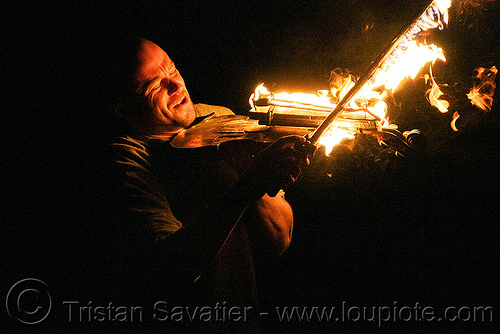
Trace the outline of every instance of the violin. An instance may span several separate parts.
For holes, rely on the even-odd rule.
[[[284,136],[291,135],[295,135],[304,136],[314,130],[314,128],[291,126],[272,126],[260,124],[258,120],[251,119],[247,116],[239,115],[226,115],[217,117],[210,117],[191,127],[182,131],[171,141],[171,145],[175,148],[194,148],[214,146],[219,146],[223,143],[236,140],[249,140],[257,142],[269,144]]]
[[[196,210],[190,207],[186,211],[182,203],[205,203],[206,198],[215,198],[221,193],[229,188],[248,168],[254,161],[261,151],[280,138],[290,135],[295,135],[307,137],[316,130],[312,126],[267,125],[256,119],[242,115],[225,115],[216,117],[208,117],[196,124],[178,133],[168,144],[168,150],[160,152],[165,153],[166,158],[162,162],[162,178],[168,182],[168,188],[172,193],[170,205],[177,210],[179,217],[186,219],[190,219],[200,213]],[[424,147],[425,136],[417,130],[403,134],[394,129],[374,129],[370,126],[363,129],[359,128],[357,133],[371,135],[378,138],[380,145],[393,147],[400,157],[408,156]],[[312,156],[317,152],[323,152],[315,146],[304,153],[304,156]],[[354,124],[360,127],[361,123],[357,120]],[[319,157],[318,164],[322,161]]]
[[[224,160],[237,171],[239,175],[250,165],[258,154],[269,145],[282,137],[292,135],[305,136],[315,129],[315,128],[291,126],[272,126],[259,124],[259,121],[243,115],[225,115],[216,117],[208,117],[197,124],[189,128],[182,131],[170,142],[170,146],[177,150],[182,151],[185,149],[193,154],[189,157],[191,160],[193,155],[207,160],[216,159],[220,159]],[[312,151],[314,154],[315,146]],[[191,153],[186,153],[186,156]]]
[[[307,138],[315,131],[314,127],[308,126],[286,125],[282,117],[280,125],[263,124],[262,119],[253,119],[248,116],[240,115],[226,115],[217,117],[208,117],[199,123],[180,132],[170,143],[172,147],[180,149],[193,148],[211,148],[221,154],[230,146],[249,149],[253,157],[263,149],[281,137],[292,135],[304,136]],[[351,130],[357,133],[375,136],[381,146],[393,148],[398,156],[407,157],[423,151],[427,144],[426,136],[422,131],[415,129],[401,133],[394,125],[385,128],[374,126],[374,122],[366,121],[362,122],[358,119],[341,118],[340,120]],[[316,145],[301,147],[305,155],[313,155],[317,147]],[[295,122],[292,116],[290,122]]]

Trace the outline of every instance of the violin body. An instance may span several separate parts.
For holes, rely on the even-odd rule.
[[[152,156],[155,160],[154,164],[157,168],[158,176],[172,209],[180,221],[187,222],[195,221],[201,215],[230,188],[253,163],[260,152],[281,137],[292,134],[303,135],[307,134],[309,129],[293,127],[285,127],[263,126],[245,116],[237,115],[227,115],[223,116],[210,117],[182,131],[170,142],[160,141],[155,141],[152,148]]]
[[[171,142],[171,146],[175,148],[195,148],[211,146],[218,146],[223,143],[236,140],[253,141],[260,143],[270,144],[280,138],[289,135],[296,135],[303,136],[314,130],[314,128],[286,126],[274,126],[260,125],[258,120],[251,119],[247,116],[239,115],[226,115],[224,116],[214,117],[208,118],[193,126],[180,132]]]
[[[177,151],[184,151],[176,153],[185,156],[184,160],[188,159],[191,160],[195,157],[201,161],[211,161],[214,159],[223,160],[233,168],[239,175],[246,170],[260,152],[269,145],[278,139],[285,136],[292,135],[304,136],[315,129],[302,127],[284,126],[270,126],[258,124],[258,120],[254,120],[242,115],[223,115],[225,116],[210,117],[191,127],[182,131],[170,142],[170,146]]]

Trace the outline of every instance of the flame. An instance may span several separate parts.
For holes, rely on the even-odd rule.
[[[260,85],[255,88],[254,93],[251,97],[251,100],[255,99],[255,100],[259,99],[261,95],[262,95],[266,96],[271,94],[264,85],[264,83],[261,83]]]
[[[426,93],[427,98],[429,102],[431,105],[436,107],[441,113],[445,113],[448,112],[449,102],[443,99],[439,99],[443,94],[439,87],[435,81],[433,76],[432,75],[432,67],[430,67],[430,71],[431,87]]]
[[[461,20],[462,24],[470,28],[477,24],[483,15],[482,13],[487,10],[487,4],[496,0],[461,0],[456,7],[456,12],[458,16],[462,16]]]
[[[297,93],[288,93],[284,92],[280,93],[274,93],[274,100],[289,101],[297,102],[297,104],[309,104],[328,107],[334,107],[334,105],[330,103],[327,90],[318,90],[316,94],[310,94],[295,92]]]
[[[455,131],[459,131],[457,127],[456,126],[456,122],[457,120],[460,116],[458,112],[456,110],[453,115],[453,118],[450,125],[451,125],[451,128]]]
[[[481,109],[486,112],[490,111],[492,106],[493,101],[493,97],[496,86],[495,82],[495,78],[497,73],[497,68],[494,66],[488,69],[481,67],[476,68],[477,74],[473,79],[477,79],[467,96],[470,100],[471,104]]]
[[[468,13],[472,12],[475,8],[479,8],[485,10],[484,4],[482,3],[488,2],[495,1],[493,0],[462,0],[458,2],[457,10],[457,14],[460,15],[465,14],[463,13]]]
[[[329,130],[319,139],[319,144],[325,146],[325,151],[328,156],[336,145],[342,141],[342,140],[350,138],[354,138],[354,133],[344,129],[341,129],[335,126],[331,126]]]
[[[387,90],[396,90],[404,79],[407,78],[415,79],[416,75],[420,72],[424,65],[430,62],[434,62],[438,59],[446,61],[444,54],[442,49],[432,44],[431,45],[419,44],[415,41],[411,41],[405,45],[407,46],[399,51],[396,59],[385,65],[383,69],[379,71],[369,83],[369,85],[375,88],[384,85]]]
[[[331,72],[329,81],[331,98],[332,103],[337,104],[347,93],[354,85],[357,79],[351,74],[350,74],[348,70],[344,70],[337,68],[332,71]]]
[[[295,93],[279,92],[281,93],[269,92],[263,83],[258,86],[250,97],[249,104],[254,107],[254,101],[261,99],[269,99],[275,105],[280,105],[299,108],[302,105],[309,105],[323,107],[327,110],[335,108],[335,105],[331,103],[328,90],[318,90],[316,94],[310,94],[297,92]]]
[[[373,23],[366,23],[364,27],[362,29],[362,34],[365,40],[368,40],[369,38],[369,31],[373,29],[374,25]]]
[[[425,40],[421,42],[416,42],[421,32],[431,29],[443,29],[448,22],[448,10],[451,5],[451,0],[435,0],[426,10],[400,40],[395,48],[381,64],[369,80],[350,101],[345,109],[363,110],[374,116],[385,126],[389,124],[386,117],[387,105],[383,100],[391,93],[398,89],[403,80],[407,78],[414,79],[425,65],[429,63],[434,64],[436,60],[447,61],[442,49],[433,44],[427,45]],[[275,103],[287,103],[287,106],[304,103],[327,107],[333,109],[356,83],[356,79],[353,75],[336,68],[331,74],[329,91],[318,91],[318,94],[291,93],[270,93],[262,84],[257,87],[251,99],[257,100],[262,97],[270,99]],[[325,145],[327,154],[344,138],[353,136],[353,133],[339,128],[334,123],[320,140],[320,144]],[[436,105],[441,112],[446,112],[448,107],[448,101],[438,99],[443,94],[434,80],[431,72],[432,86],[429,95],[431,104]]]

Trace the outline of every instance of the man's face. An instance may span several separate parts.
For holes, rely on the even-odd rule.
[[[168,137],[191,124],[195,118],[195,109],[187,90],[183,79],[172,60],[168,56],[162,49],[152,42],[145,40],[144,41],[137,55],[138,63],[134,77],[134,83],[135,91],[140,101],[137,112],[130,121],[132,126],[144,134],[152,136],[163,137]]]

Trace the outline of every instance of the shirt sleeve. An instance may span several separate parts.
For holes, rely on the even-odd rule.
[[[116,201],[114,210],[122,222],[136,227],[140,230],[138,234],[144,237],[153,237],[156,241],[167,237],[181,228],[182,224],[173,214],[164,192],[160,185],[157,172],[151,164],[146,142],[129,137],[122,137],[112,143],[111,147],[114,158],[113,168],[117,186]]]

